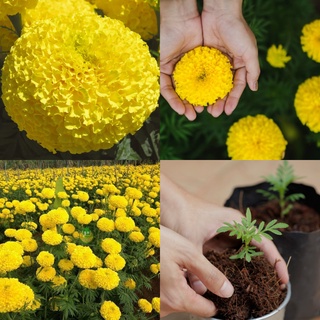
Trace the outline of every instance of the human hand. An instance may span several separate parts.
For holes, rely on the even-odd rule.
[[[220,99],[213,105],[208,106],[207,111],[216,118],[224,111],[229,116],[235,109],[247,83],[252,91],[258,90],[258,80],[260,71],[257,46],[255,37],[244,19],[242,15],[242,0],[204,0],[203,10],[201,16],[204,46],[215,47],[230,57],[234,70],[234,86],[230,93],[224,99]]]
[[[160,316],[163,317],[174,312],[187,312],[196,314],[202,317],[210,317],[216,313],[216,308],[213,303],[200,295],[189,286],[186,277],[186,270],[197,276],[210,291],[222,297],[230,297],[233,293],[233,288],[231,284],[223,274],[208,261],[194,245],[194,244],[175,232],[161,225],[161,245],[160,256],[161,264],[160,293],[161,299]]]
[[[172,75],[175,65],[185,53],[197,47],[202,45],[203,40],[202,35],[202,29],[200,17],[195,0],[161,0],[160,33],[160,83],[161,93],[174,111],[181,115],[185,115],[191,121],[196,118],[196,112],[202,112],[204,107],[194,107],[186,101],[182,101],[174,90]]]

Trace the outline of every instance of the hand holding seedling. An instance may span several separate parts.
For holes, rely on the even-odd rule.
[[[276,175],[270,175],[263,178],[271,184],[269,190],[264,190],[260,189],[256,192],[260,193],[270,200],[274,200],[274,199],[278,201],[281,209],[281,216],[282,218],[289,213],[293,206],[290,202],[293,202],[305,198],[304,194],[298,193],[287,195],[288,188],[289,184],[300,178],[294,175],[293,167],[285,160],[277,169]]]
[[[263,236],[264,237],[272,241],[272,236],[267,232],[279,235],[283,234],[277,229],[289,227],[286,223],[277,223],[277,220],[271,220],[267,225],[262,221],[257,228],[256,225],[256,220],[252,220],[252,216],[249,207],[246,212],[246,216],[241,219],[241,223],[234,221],[233,224],[225,222],[224,225],[217,230],[218,233],[226,232],[230,232],[229,235],[232,236],[236,236],[237,239],[241,239],[243,245],[241,247],[237,254],[231,256],[230,259],[244,259],[248,262],[250,262],[252,258],[256,256],[263,255],[263,252],[257,251],[255,246],[250,246],[253,240],[261,244]]]

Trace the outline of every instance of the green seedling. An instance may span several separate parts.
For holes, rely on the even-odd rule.
[[[237,239],[241,239],[243,244],[237,254],[230,256],[230,259],[245,259],[248,263],[255,256],[263,255],[263,252],[257,251],[255,246],[250,245],[251,241],[254,240],[260,243],[262,241],[262,237],[272,240],[272,236],[267,232],[279,235],[283,234],[277,229],[289,227],[286,223],[277,223],[277,220],[270,221],[267,225],[262,221],[256,228],[256,220],[252,220],[252,216],[249,207],[246,212],[246,216],[242,218],[240,223],[233,221],[234,224],[229,223],[225,222],[224,225],[217,230],[218,233],[226,232],[230,232],[228,236],[236,236]]]
[[[268,190],[262,190],[260,189],[256,192],[260,193],[268,199],[272,200],[276,199],[279,203],[281,211],[281,216],[282,218],[289,213],[293,206],[292,202],[305,198],[304,194],[300,193],[296,193],[288,195],[286,195],[289,184],[296,180],[300,178],[294,175],[293,167],[285,160],[277,169],[276,175],[270,175],[266,177],[262,177],[271,185]]]

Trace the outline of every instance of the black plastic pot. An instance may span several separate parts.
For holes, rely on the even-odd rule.
[[[291,256],[289,267],[288,266],[292,290],[292,296],[286,308],[285,320],[307,320],[320,315],[320,230],[309,233],[296,231],[285,232],[280,236],[274,236],[274,241],[279,251],[287,262]],[[253,186],[235,188],[230,198],[226,201],[225,206],[241,210],[251,207],[256,207],[268,201],[264,196],[255,191],[261,189],[267,190],[271,186],[267,183],[261,183]],[[297,193],[302,193],[306,196],[300,202],[314,209],[320,214],[320,195],[316,193],[315,188],[301,184],[293,183],[289,185],[288,194]]]

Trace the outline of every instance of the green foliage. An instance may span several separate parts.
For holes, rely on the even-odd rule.
[[[160,98],[161,118],[160,126],[161,140],[160,159],[228,159],[226,144],[227,134],[232,124],[244,117],[250,115],[264,114],[276,122],[288,143],[285,156],[286,159],[318,159],[320,155],[320,134],[313,133],[301,123],[296,114],[294,106],[294,98],[298,87],[302,82],[311,77],[320,74],[320,64],[308,58],[301,48],[300,39],[302,27],[320,16],[314,6],[314,1],[310,0],[303,1],[293,0],[289,3],[284,0],[244,0],[243,7],[243,15],[255,35],[257,41],[261,74],[259,80],[259,90],[255,93],[246,88],[235,111],[229,116],[223,114],[217,118],[212,117],[205,109],[194,122],[190,122],[184,117],[175,113],[164,99]],[[277,45],[282,44],[292,58],[284,69],[272,68],[266,60],[267,50],[273,44]],[[200,9],[202,1],[198,1]]]
[[[286,160],[278,166],[276,175],[270,175],[263,178],[271,185],[268,190],[264,190],[260,189],[256,191],[261,194],[270,200],[276,199],[279,203],[281,210],[281,217],[289,213],[293,206],[290,202],[294,202],[300,199],[304,199],[305,198],[304,194],[298,193],[286,195],[288,186],[295,180],[300,179],[296,175],[295,177],[293,167]]]
[[[241,223],[234,221],[234,224],[229,223],[225,222],[223,227],[220,227],[217,231],[218,233],[225,232],[230,232],[229,235],[232,236],[236,236],[237,239],[241,239],[243,244],[237,254],[231,256],[230,259],[245,259],[248,263],[255,256],[263,255],[263,252],[257,251],[255,246],[250,246],[251,241],[254,240],[260,243],[262,241],[262,237],[272,240],[272,236],[268,233],[272,233],[278,235],[283,234],[277,229],[289,227],[286,223],[277,223],[277,220],[271,220],[266,226],[263,220],[259,225],[257,229],[255,225],[257,220],[252,220],[251,210],[247,207],[246,216],[241,219]]]

